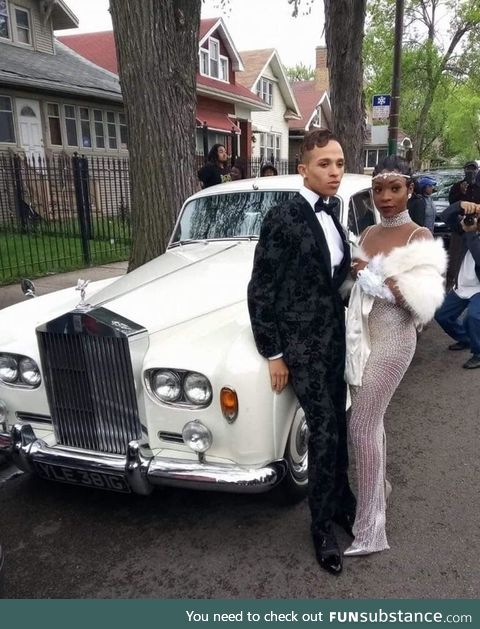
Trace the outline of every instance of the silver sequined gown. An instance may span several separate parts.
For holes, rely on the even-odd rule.
[[[381,551],[389,548],[385,528],[386,494],[386,448],[384,428],[384,415],[390,400],[402,379],[414,355],[416,344],[416,330],[410,313],[402,307],[377,298],[374,302],[369,317],[369,327],[371,350],[363,375],[361,387],[351,387],[352,404],[349,428],[356,460],[358,490],[356,518],[353,529],[355,537],[352,548],[360,548],[369,552]]]

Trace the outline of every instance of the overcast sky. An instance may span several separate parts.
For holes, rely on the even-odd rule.
[[[324,43],[323,27],[324,23],[322,0],[314,0],[310,15],[300,15],[296,18],[291,18],[292,8],[286,0],[230,0],[230,10],[226,13],[222,13],[219,0],[206,0],[202,5],[202,17],[206,18],[222,16],[238,51],[262,48],[277,48],[284,65],[291,66],[299,62],[314,67],[315,63],[315,46]],[[109,0],[64,0],[79,19],[79,28],[57,33],[64,34],[108,30],[112,28],[109,11]]]

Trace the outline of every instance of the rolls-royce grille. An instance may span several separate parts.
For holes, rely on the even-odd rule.
[[[83,334],[69,334],[37,330],[50,409],[57,442],[62,445],[108,453],[125,454],[129,441],[141,438],[141,427],[136,399],[128,340],[127,336],[95,336]]]

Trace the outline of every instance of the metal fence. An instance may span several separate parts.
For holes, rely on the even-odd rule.
[[[131,238],[128,160],[97,157],[91,158],[61,155],[48,159],[27,159],[11,154],[0,154],[0,284],[9,283],[26,276],[35,276],[126,259],[129,254]]]
[[[127,259],[130,251],[131,237],[131,210],[128,159],[58,155],[47,159],[41,158],[29,159],[8,153],[0,153],[0,285],[16,281],[23,277],[32,277]],[[244,177],[258,177],[264,164],[272,164],[279,174],[297,173],[297,162],[259,158],[230,160],[242,167]],[[205,164],[204,156],[197,155],[197,168]]]

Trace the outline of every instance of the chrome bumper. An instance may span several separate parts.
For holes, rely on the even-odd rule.
[[[286,471],[286,462],[282,459],[261,468],[245,468],[233,465],[223,465],[169,458],[155,459],[149,447],[136,441],[130,442],[126,456],[120,455],[111,455],[58,446],[50,447],[42,440],[37,438],[29,424],[14,425],[11,433],[0,433],[0,452],[6,452],[20,469],[34,473],[38,471],[37,465],[46,464],[92,473],[115,476],[123,478],[132,492],[140,494],[149,494],[155,485],[167,485],[177,487],[245,493],[260,493],[270,490],[284,478]]]

